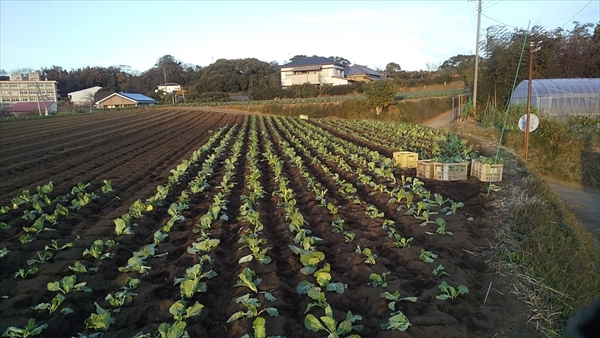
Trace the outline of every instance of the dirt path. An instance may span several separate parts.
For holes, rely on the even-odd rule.
[[[422,125],[434,128],[442,128],[448,125],[452,122],[452,110],[448,110],[450,111],[445,112],[434,118],[424,122]]]
[[[590,230],[596,240],[600,245],[600,193],[589,191],[578,188],[570,187],[565,185],[560,182],[548,180],[546,177],[545,180],[555,194],[561,198],[575,215],[578,220]],[[442,128],[451,124],[451,111],[449,111],[423,123],[424,126],[435,128]]]

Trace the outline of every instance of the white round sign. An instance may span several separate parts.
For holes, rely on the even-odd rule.
[[[535,130],[539,125],[539,118],[534,114],[530,114],[529,132],[531,132]],[[527,120],[527,115],[525,114],[519,119],[518,126],[521,131],[525,131]]]

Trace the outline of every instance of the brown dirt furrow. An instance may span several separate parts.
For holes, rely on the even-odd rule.
[[[0,324],[2,333],[10,326],[24,326],[28,318],[35,318],[38,324],[47,323],[43,336],[60,338],[93,333],[83,323],[95,310],[94,301],[110,311],[116,320],[103,337],[130,337],[142,332],[155,336],[161,323],[174,323],[168,308],[181,297],[179,285],[174,285],[175,278],[183,277],[187,268],[200,262],[201,256],[186,251],[201,235],[194,225],[208,210],[218,193],[225,191],[228,220],[214,221],[208,234],[221,243],[209,253],[213,260],[203,262],[202,271],[214,270],[218,275],[206,281],[206,292],[198,292],[186,302],[189,307],[197,301],[205,307],[199,316],[185,319],[187,332],[193,337],[239,337],[252,331],[253,318],[242,318],[232,323],[225,323],[233,313],[245,309],[234,299],[248,293],[260,300],[262,309],[271,306],[278,309],[280,315],[274,319],[265,313],[267,335],[284,335],[291,338],[322,337],[324,331],[313,333],[304,327],[305,312],[312,299],[295,291],[302,280],[318,283],[314,276],[301,273],[302,263],[290,248],[295,242],[278,189],[275,172],[263,155],[270,146],[283,162],[282,176],[288,180],[298,209],[307,222],[305,229],[325,241],[313,247],[326,255],[318,267],[330,266],[331,281],[346,284],[344,293],[326,292],[326,298],[339,324],[348,311],[361,316],[362,337],[539,337],[534,328],[527,325],[526,306],[510,292],[510,278],[499,275],[487,266],[479,254],[480,248],[487,244],[483,232],[492,230],[490,206],[494,199],[483,196],[484,185],[476,181],[454,182],[423,181],[428,190],[465,203],[456,215],[443,215],[453,236],[437,234],[435,224],[425,224],[389,203],[389,196],[357,181],[356,169],[369,170],[353,162],[329,143],[325,147],[348,162],[350,170],[342,169],[335,160],[326,158],[305,141],[308,153],[303,153],[286,132],[302,140],[306,134],[292,119],[281,126],[263,116],[252,116],[258,128],[258,169],[265,194],[256,207],[264,227],[260,236],[267,240],[272,263],[263,265],[255,260],[244,263],[237,262],[251,251],[238,241],[249,225],[239,220],[242,196],[247,194],[249,127],[241,128],[245,116],[189,109],[156,109],[1,123],[0,130],[9,132],[0,137],[1,152],[10,156],[10,163],[0,158],[0,205],[5,205],[22,190],[53,181],[56,194],[67,192],[73,184],[83,180],[92,182],[91,188],[98,193],[103,179],[111,179],[116,192],[101,195],[99,199],[53,224],[57,231],[41,231],[32,242],[21,244],[22,228],[32,223],[22,218],[24,207],[0,216],[0,222],[11,224],[9,229],[0,231],[0,247],[11,250],[0,261]],[[154,232],[164,226],[171,217],[166,211],[202,168],[202,163],[212,152],[203,155],[171,189],[164,203],[138,219],[133,235],[115,236],[113,219],[128,211],[129,205],[138,199],[145,200],[154,193],[157,185],[165,185],[171,169],[207,141],[213,131],[237,123],[240,129],[235,130],[226,150],[215,163],[213,174],[208,177],[209,189],[189,197],[189,209],[182,211],[185,221],[174,224],[165,241],[157,245],[158,253],[168,255],[148,259],[149,272],[145,274],[119,272],[134,252],[153,242]],[[75,312],[67,315],[32,309],[37,304],[50,301],[55,293],[46,290],[47,283],[75,273],[68,269],[78,260],[88,268],[95,267],[99,270],[77,275],[77,282],[85,282],[93,291],[68,294],[60,308],[71,307]],[[340,208],[336,216],[320,205],[302,174],[283,151],[281,140],[287,141],[301,158],[308,173],[327,190],[326,199]],[[384,291],[400,293],[401,297],[416,296],[417,302],[399,301],[396,305],[413,324],[407,331],[383,331],[380,326],[392,315],[387,302],[380,296]],[[58,251],[47,263],[31,263],[40,271],[25,278],[13,277],[16,270],[29,267],[27,260],[35,258],[53,238],[60,244],[72,241],[73,247]],[[399,233],[414,238],[411,247],[397,248],[382,228],[383,218],[370,218],[366,211],[370,204],[383,211],[386,219],[393,220]],[[131,304],[117,309],[103,298],[120,290],[126,277],[140,278],[141,283]],[[251,268],[262,280],[257,290],[271,292],[278,300],[269,303],[263,293],[254,293],[248,288],[235,286],[239,273],[246,267]],[[219,185],[225,175],[225,160],[233,155],[232,147],[239,135],[243,141],[231,190],[224,190]],[[314,158],[328,166],[331,172],[357,187],[358,205],[347,200],[337,184],[319,164],[312,163]],[[114,240],[119,243],[107,251],[115,256],[110,259],[96,259],[82,254],[97,239]],[[454,286],[467,285],[470,293],[448,301],[436,299],[442,279]],[[391,156],[391,150],[327,127],[329,132],[345,140]],[[331,221],[338,216],[345,220],[344,228],[357,234],[353,242],[345,243],[341,234],[332,232]],[[371,273],[388,274],[386,287],[368,285]],[[370,249],[378,256],[373,264],[366,262],[365,255],[356,253],[357,246]],[[420,258],[421,248],[439,254],[433,263],[426,263]],[[45,130],[27,139],[22,133],[34,133],[39,125],[60,130],[55,136]],[[448,275],[435,277],[431,270],[442,263]],[[319,317],[324,315],[323,309],[315,306],[307,312]],[[395,187],[369,172],[375,181]],[[397,170],[396,179],[412,172]],[[494,287],[491,293],[486,292],[492,281]],[[35,154],[39,159],[28,158],[28,154]],[[75,130],[73,138],[65,135]]]

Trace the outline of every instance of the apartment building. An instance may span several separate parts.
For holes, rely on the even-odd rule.
[[[58,102],[59,95],[57,87],[57,81],[41,80],[39,71],[34,71],[28,74],[12,74],[9,81],[0,81],[0,109],[5,109],[18,102],[36,102],[51,101]]]

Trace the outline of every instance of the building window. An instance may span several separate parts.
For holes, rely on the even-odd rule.
[[[14,87],[13,88],[17,87],[17,84],[10,84],[10,87]]]

